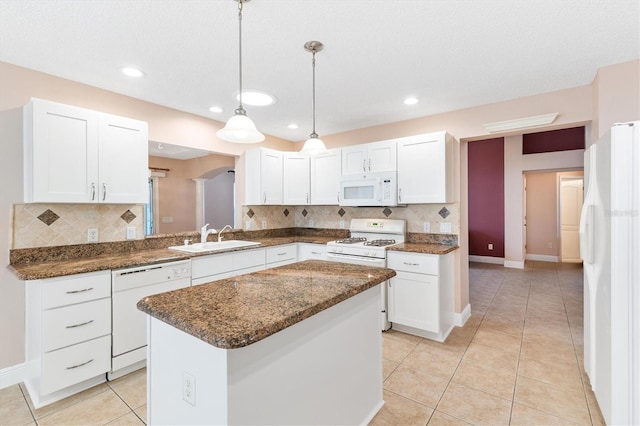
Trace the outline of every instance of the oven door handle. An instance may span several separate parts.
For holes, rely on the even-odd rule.
[[[340,259],[346,261],[352,260],[353,262],[376,263],[381,263],[385,259],[377,258],[370,258],[358,256],[343,255],[339,254],[331,253],[327,253],[327,256],[330,260],[331,258]]]

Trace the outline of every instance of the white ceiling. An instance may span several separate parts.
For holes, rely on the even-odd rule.
[[[317,133],[324,135],[567,88],[590,84],[599,67],[640,58],[640,2],[636,0],[254,0],[245,5],[243,21],[244,89],[260,89],[276,95],[278,102],[270,107],[245,107],[262,132],[293,141],[305,140],[311,130],[311,54],[302,49],[305,41],[318,40],[325,44],[325,50],[317,54]],[[229,0],[0,0],[0,60],[224,122],[238,105],[234,98],[238,89],[237,2]],[[136,80],[119,74],[120,66],[135,65],[146,72],[146,78]],[[401,102],[409,95],[420,98],[418,105],[406,106]],[[216,115],[207,110],[212,105],[220,105],[225,111]],[[296,131],[286,128],[292,121],[300,125]]]

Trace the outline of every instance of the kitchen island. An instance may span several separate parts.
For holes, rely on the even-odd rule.
[[[148,419],[150,424],[367,424],[382,406],[382,351],[379,327],[380,293],[378,285],[396,274],[390,269],[311,260],[148,297],[138,302],[138,308],[148,314]]]

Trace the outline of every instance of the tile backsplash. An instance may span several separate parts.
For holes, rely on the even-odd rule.
[[[248,230],[254,230],[266,228],[286,228],[290,227],[339,229],[343,221],[344,228],[348,228],[351,218],[378,218],[403,219],[407,221],[407,232],[418,233],[426,232],[430,233],[459,234],[460,225],[459,210],[459,202],[450,204],[433,204],[411,205],[404,207],[351,207],[329,206],[243,206],[243,229]],[[429,223],[429,231],[424,230],[425,221]],[[452,228],[446,230],[449,223]],[[441,230],[442,223],[445,229]]]
[[[12,232],[14,249],[79,244],[87,243],[87,233],[89,228],[98,228],[98,242],[107,242],[122,241],[126,239],[126,230],[128,226],[136,227],[136,239],[144,239],[144,205],[104,204],[15,204],[13,214],[13,225]]]

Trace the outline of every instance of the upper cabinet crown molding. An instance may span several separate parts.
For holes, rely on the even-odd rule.
[[[24,130],[23,140],[24,152],[24,202],[81,203],[148,203],[148,123],[104,113],[34,98],[23,108]]]

